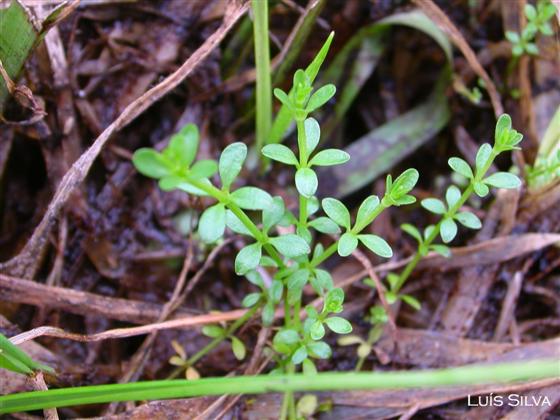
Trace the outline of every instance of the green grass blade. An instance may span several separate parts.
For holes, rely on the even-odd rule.
[[[0,414],[56,407],[122,401],[147,400],[230,394],[255,394],[271,392],[304,391],[335,391],[364,389],[421,388],[518,381],[560,377],[560,363],[556,360],[537,360],[539,361],[509,363],[490,365],[473,365],[435,370],[364,373],[322,373],[315,375],[265,375],[200,379],[192,381],[182,380],[141,382],[126,384],[100,385],[14,394],[0,397]]]
[[[38,37],[39,33],[30,21],[23,7],[17,1],[12,1],[10,6],[5,9],[0,9],[0,59],[7,73],[11,80],[15,81]],[[0,76],[0,113],[2,112],[5,102],[9,95],[8,89],[3,78]]]

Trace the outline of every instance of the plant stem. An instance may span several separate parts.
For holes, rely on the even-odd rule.
[[[228,194],[212,185],[207,184],[197,179],[186,177],[187,181],[194,186],[210,195],[230,209],[251,233],[258,242],[262,243],[264,248],[273,260],[281,267],[285,267],[283,260],[275,249],[268,242],[268,238],[251,220],[242,209],[230,200]]]
[[[484,167],[479,171],[477,173],[474,179],[472,179],[469,185],[462,194],[460,198],[454,206],[450,208],[445,216],[453,218],[457,212],[465,203],[472,194],[474,190],[474,184],[482,179],[498,154],[493,148],[492,152]],[[393,291],[397,294],[404,285],[412,272],[422,258],[422,256],[418,250],[412,259],[401,273]],[[436,225],[429,236],[425,239],[424,243],[425,249],[428,249],[429,247],[439,234],[441,229],[441,226],[445,218],[442,218]]]
[[[297,136],[299,155],[299,167],[303,168],[307,167],[308,159],[304,119],[297,119],[296,122],[297,132]],[[307,204],[308,200],[305,196],[301,195],[299,197],[299,224],[301,228],[305,228],[307,225],[307,220],[308,216],[307,209]]]
[[[253,316],[262,305],[261,303],[260,305],[256,305],[249,309],[243,316],[239,318],[227,328],[224,335],[216,337],[186,361],[184,366],[179,367],[172,372],[168,377],[169,380],[177,377],[185,367],[190,367],[197,363],[199,360],[225,340],[232,336],[235,332],[239,328]]]
[[[352,231],[354,234],[358,234],[377,218],[389,205],[381,201],[369,217],[360,225],[356,225]],[[337,251],[338,245],[338,240],[333,243],[320,255],[314,259],[310,263],[310,267],[314,268],[323,262],[331,256]]]
[[[187,380],[146,381],[122,384],[98,385],[29,392],[0,396],[0,414],[77,405],[123,401],[152,400],[214,395],[237,394],[256,394],[272,392],[327,391],[336,391],[366,389],[389,389],[434,388],[446,386],[498,383],[554,378],[560,376],[560,365],[556,359],[524,362],[517,361],[508,363],[471,365],[434,370],[399,371],[366,373],[345,373],[339,372],[310,375],[299,374],[289,375],[264,375],[214,378],[204,378],[193,381]]]
[[[260,151],[270,131],[272,120],[271,71],[270,66],[269,38],[268,19],[268,0],[252,0],[252,7],[254,15],[254,30],[255,52],[256,78],[256,150]]]

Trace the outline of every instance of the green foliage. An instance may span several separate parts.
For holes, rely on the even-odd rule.
[[[4,335],[0,333],[0,368],[18,373],[27,375],[31,374],[35,371],[43,371],[51,373],[55,371],[50,367],[35,361],[17,346],[11,343]]]
[[[520,34],[512,31],[507,31],[505,35],[507,40],[512,44],[512,53],[514,57],[518,57],[524,54],[538,55],[539,51],[537,46],[534,41],[538,33],[547,36],[553,36],[553,31],[550,21],[556,12],[556,7],[548,0],[539,0],[536,7],[531,4],[526,4],[524,10],[525,17],[527,18],[527,24]]]
[[[197,128],[190,123],[172,137],[168,145],[161,153],[151,149],[140,149],[134,154],[133,161],[139,172],[158,181],[163,190],[180,189],[190,194],[208,196],[216,201],[203,212],[198,222],[198,235],[203,242],[212,243],[220,240],[228,230],[248,238],[247,244],[236,254],[234,265],[237,274],[246,278],[257,289],[243,298],[242,306],[254,311],[260,309],[263,325],[273,325],[276,309],[284,304],[286,324],[275,334],[272,347],[279,370],[287,372],[300,364],[306,374],[317,371],[312,360],[330,357],[332,350],[324,340],[328,331],[337,334],[348,334],[353,330],[350,322],[340,315],[343,309],[344,291],[334,287],[331,275],[319,265],[337,251],[342,256],[348,256],[361,244],[381,257],[390,258],[393,254],[390,246],[383,238],[372,233],[362,233],[382,211],[389,207],[413,203],[416,199],[409,194],[418,180],[418,172],[413,169],[406,170],[394,180],[389,174],[386,182],[387,188],[383,197],[368,196],[360,206],[353,224],[347,207],[336,199],[327,197],[320,203],[316,196],[319,181],[314,167],[345,164],[351,157],[345,152],[337,149],[317,150],[322,132],[317,121],[308,115],[330,101],[337,90],[332,84],[316,88],[312,85],[328,48],[328,43],[308,69],[295,72],[289,93],[275,88],[274,94],[291,120],[295,120],[297,129],[297,154],[284,144],[267,144],[262,149],[263,155],[272,160],[293,167],[294,183],[299,196],[299,214],[295,215],[287,209],[281,197],[272,197],[267,191],[251,186],[236,186],[247,156],[247,147],[242,143],[232,143],[224,149],[217,162],[211,160],[195,161],[200,139]],[[201,332],[216,341],[228,339],[238,360],[245,357],[246,349],[242,342],[222,326],[205,326]],[[321,312],[310,306],[306,307],[306,317],[299,319],[305,285],[310,286],[324,301]],[[318,234],[342,235],[326,250],[316,240]],[[271,279],[266,283],[260,273],[263,267],[270,268]],[[278,230],[279,225],[295,233]]]

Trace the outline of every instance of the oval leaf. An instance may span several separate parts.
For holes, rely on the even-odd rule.
[[[298,256],[304,255],[309,253],[310,251],[309,245],[307,243],[304,239],[294,234],[288,234],[280,236],[271,238],[270,237],[269,241],[280,253],[288,258],[294,258]]]
[[[242,248],[237,255],[235,261],[235,272],[239,275],[243,275],[249,271],[254,269],[258,266],[262,253],[262,248],[260,243],[255,243]]]
[[[332,166],[341,164],[345,163],[350,159],[350,155],[346,152],[342,150],[336,149],[325,149],[316,154],[311,160],[309,164],[319,166]]]
[[[171,175],[172,173],[170,166],[162,155],[153,149],[149,148],[141,148],[134,153],[132,160],[135,167],[140,173],[148,177],[158,179]]]
[[[322,200],[322,206],[325,212],[328,216],[331,219],[340,226],[350,230],[350,216],[349,212],[342,202],[336,199],[332,198],[326,198]]]
[[[252,210],[261,210],[266,208],[272,205],[272,197],[265,191],[255,187],[247,186],[248,187],[243,187],[231,193],[230,196],[234,203],[243,209]]]
[[[358,235],[359,240],[369,249],[376,254],[382,257],[386,258],[390,258],[393,256],[393,252],[391,248],[387,242],[382,238],[376,235],[370,234],[365,234],[363,235]]]
[[[309,198],[313,196],[317,189],[318,185],[318,181],[316,173],[312,169],[308,168],[301,168],[296,172],[295,179],[296,187],[299,193],[305,197]]]
[[[281,144],[270,144],[265,146],[262,150],[262,154],[267,157],[273,160],[278,161],[290,165],[297,165],[298,161],[293,151],[286,146]]]
[[[247,156],[247,146],[243,143],[237,142],[227,146],[222,153],[219,160],[219,172],[222,185],[228,190],[240,172]]]
[[[214,242],[223,236],[226,223],[226,210],[223,204],[219,203],[205,210],[201,216],[198,227],[198,231],[203,241],[207,243],[211,243]]]

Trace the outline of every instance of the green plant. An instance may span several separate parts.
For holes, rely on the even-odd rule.
[[[18,373],[27,375],[31,374],[35,371],[43,371],[51,373],[54,373],[54,370],[48,366],[35,361],[20,348],[10,342],[4,335],[0,333],[0,368],[6,369]]]
[[[533,165],[527,165],[525,169],[527,182],[530,189],[537,189],[545,187],[555,181],[560,177],[560,105],[552,118],[541,140],[535,161]]]
[[[505,152],[520,149],[517,145],[522,141],[523,135],[512,128],[512,122],[509,115],[503,114],[497,119],[494,138],[494,146],[485,143],[478,149],[474,169],[464,160],[458,157],[451,157],[448,162],[450,167],[466,185],[462,192],[458,185],[450,185],[446,190],[445,201],[435,198],[426,198],[421,201],[421,206],[440,218],[438,223],[427,226],[422,233],[418,228],[411,224],[401,224],[401,229],[417,241],[417,250],[411,260],[399,274],[389,272],[386,277],[388,288],[384,296],[389,305],[402,301],[417,310],[420,310],[420,302],[412,296],[400,293],[402,288],[418,263],[422,258],[432,251],[447,257],[451,257],[451,252],[447,245],[458,235],[458,224],[470,229],[480,229],[482,225],[480,220],[474,213],[460,210],[473,194],[483,198],[488,195],[490,187],[509,189],[514,189],[521,186],[521,180],[515,175],[508,172],[495,172],[487,177],[487,173],[497,156]],[[360,344],[362,348],[357,367],[360,368],[371,350],[371,345],[379,338],[381,326],[387,322],[388,317],[384,309],[380,306],[374,306],[371,310],[369,320],[372,325],[368,340],[364,342],[344,343],[348,344]],[[442,244],[433,243],[439,236],[443,242]],[[365,283],[373,286],[370,280]]]
[[[333,98],[336,91],[334,85],[327,84],[315,90],[306,71],[298,70],[294,75],[292,88],[289,94],[279,89],[274,89],[274,94],[287,109],[297,128],[297,155],[285,145],[271,143],[262,149],[263,156],[294,167],[296,189],[299,196],[299,211],[297,216],[287,209],[282,197],[272,197],[264,190],[250,186],[235,187],[235,182],[247,155],[247,147],[242,143],[234,143],[225,148],[217,163],[212,160],[195,161],[199,141],[197,127],[190,124],[172,137],[168,145],[161,153],[149,148],[140,149],[133,156],[134,165],[142,174],[159,180],[162,190],[180,189],[190,194],[212,197],[216,202],[202,213],[197,231],[204,242],[213,243],[223,236],[226,228],[247,237],[248,244],[240,250],[235,259],[235,272],[245,278],[259,289],[243,298],[243,305],[254,311],[261,309],[262,324],[269,326],[273,324],[276,309],[283,304],[285,321],[274,337],[272,346],[277,364],[276,372],[294,373],[301,364],[305,372],[315,372],[315,366],[312,360],[330,358],[331,348],[324,340],[327,329],[338,334],[346,334],[352,331],[351,324],[338,314],[343,311],[344,291],[334,287],[330,274],[318,266],[336,252],[342,256],[348,256],[361,244],[382,257],[392,257],[392,249],[380,236],[363,232],[382,211],[389,207],[413,203],[416,199],[408,194],[418,181],[418,172],[410,168],[393,181],[389,174],[384,198],[369,196],[359,207],[355,221],[351,221],[350,213],[343,203],[333,198],[323,198],[321,205],[315,196],[318,186],[318,179],[314,167],[344,164],[349,160],[348,154],[338,149],[328,149],[316,152],[320,137],[319,122],[308,116]],[[302,291],[307,283],[325,300],[321,312],[310,306],[305,307],[306,319],[299,318],[302,305]],[[216,344],[226,338],[231,338],[239,323],[226,332],[218,326],[206,327]],[[315,243],[317,233],[338,234],[343,229],[342,235],[325,250],[320,243]],[[295,410],[294,397],[287,393],[285,411],[292,417]],[[270,284],[266,283],[258,270],[259,265],[273,272]],[[217,173],[221,184],[220,189],[210,180]],[[260,212],[260,219],[250,217],[247,210]],[[290,229],[295,233],[279,234],[278,228]],[[321,206],[326,215],[315,217]],[[185,366],[192,367],[191,360]]]
[[[471,365],[444,369],[366,373],[321,373],[314,375],[266,375],[199,379],[194,381],[186,380],[147,381],[131,383],[75,387],[44,391],[26,392],[0,396],[0,414],[10,413],[47,408],[122,401],[156,400],[163,399],[214,395],[257,394],[272,392],[317,391],[367,389],[406,389],[423,387],[430,388],[445,386],[454,386],[556,378],[560,375],[560,367],[557,360],[535,360],[527,362],[514,362],[489,365]]]
[[[268,21],[268,1],[256,0],[252,0],[252,7],[254,18],[254,46],[256,77],[256,123],[255,144],[258,151],[263,146],[270,131],[272,120],[271,74]]]
[[[556,12],[556,7],[548,0],[539,0],[536,7],[531,4],[526,4],[524,10],[525,17],[527,18],[527,24],[523,29],[521,34],[513,31],[507,31],[505,35],[507,40],[511,42],[512,46],[512,53],[514,57],[518,57],[524,54],[537,55],[539,51],[535,41],[536,35],[540,33],[547,36],[553,35],[552,25],[549,22]]]

